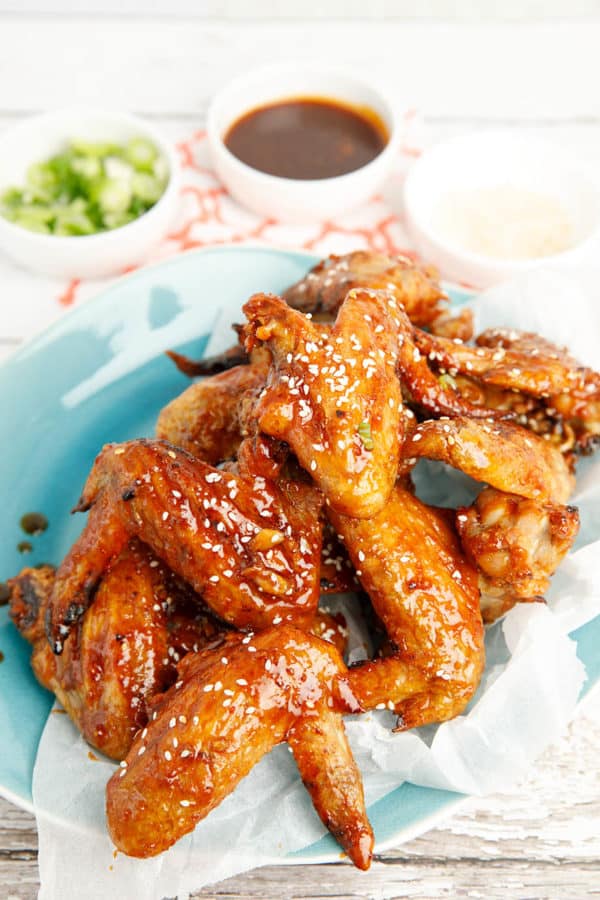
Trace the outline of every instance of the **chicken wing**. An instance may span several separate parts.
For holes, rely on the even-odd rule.
[[[284,292],[283,297],[290,307],[311,316],[317,321],[331,321],[336,315],[348,292],[354,288],[386,291],[403,308],[413,323],[430,329],[433,333],[468,340],[473,335],[473,317],[469,308],[463,308],[455,316],[448,311],[448,297],[441,288],[437,279],[437,273],[433,268],[416,266],[410,259],[400,256],[392,256],[361,250],[342,256],[331,256],[321,261],[303,278]],[[173,352],[168,353],[181,371],[189,375],[212,375],[248,361],[248,356],[242,345],[238,343],[223,353],[211,358],[194,360]],[[233,326],[239,334],[240,326]]]
[[[196,590],[219,617],[239,628],[265,627],[272,622],[293,621],[310,627],[318,602],[322,525],[320,519],[320,495],[310,485],[287,481],[280,487],[260,476],[250,479],[219,471],[164,442],[140,440],[118,445],[107,445],[97,458],[77,509],[90,510],[87,525],[58,570],[49,608],[48,637],[56,653],[60,653],[66,636],[91,602],[100,577],[131,536],[137,536],[152,548],[154,553]]]
[[[349,671],[348,680],[354,694],[364,709],[389,708],[399,714],[398,728],[403,729],[451,718],[462,712],[478,685],[484,663],[483,631],[476,571],[465,558],[445,513],[427,506],[398,484],[383,511],[369,519],[350,518],[330,511],[331,520],[344,541],[359,577],[385,627],[392,644],[392,655],[355,666]]]
[[[481,605],[484,621],[492,622],[510,609],[515,603],[530,600],[539,600],[549,586],[549,581],[573,543],[579,527],[579,516],[575,507],[539,502],[488,488],[481,492],[472,506],[458,509],[456,513],[456,523],[462,544],[468,558],[478,568],[481,593]]]
[[[406,257],[398,256],[394,257],[362,250],[342,256],[331,255],[313,267],[307,275],[283,293],[283,298],[290,306],[304,313],[311,313],[315,319],[328,320],[334,319],[348,292],[353,289],[385,290],[403,307],[414,324],[427,326],[441,314],[446,313],[448,299],[437,280],[437,274],[432,268],[420,267]]]
[[[138,736],[126,759],[107,785],[107,817],[110,834],[118,849],[132,856],[146,857],[158,854],[191,830],[234,789],[239,782],[272,747],[288,739],[303,778],[321,817],[358,867],[368,868],[374,840],[366,813],[360,776],[345,737],[341,713],[359,709],[344,680],[346,668],[334,647],[287,625],[254,635],[232,638],[223,652],[186,656],[180,670],[178,682],[158,704],[148,728]]]
[[[574,478],[568,463],[558,450],[546,441],[518,426],[508,422],[484,422],[463,417],[450,419],[429,420],[419,424],[407,439],[403,451],[410,464],[417,458],[422,457],[444,461],[479,481],[486,482],[499,490],[536,500],[562,503],[567,500],[574,486]]]
[[[257,294],[243,307],[250,323],[246,327],[247,345],[250,349],[258,342],[266,343],[272,353],[273,367],[254,413],[259,427],[265,433],[288,443],[305,470],[309,472],[333,508],[359,516],[370,516],[384,505],[395,480],[400,447],[399,425],[401,402],[400,388],[394,368],[398,350],[394,318],[384,295],[371,295],[363,291],[350,292],[341,308],[333,328],[315,324],[274,296]]]
[[[18,629],[33,645],[32,668],[41,684],[55,694],[87,741],[110,758],[122,759],[128,751],[136,732],[147,723],[147,705],[153,695],[166,689],[176,678],[175,664],[183,651],[181,640],[182,609],[190,606],[189,591],[158,562],[148,548],[133,539],[103,577],[92,606],[67,639],[61,657],[53,654],[44,633],[44,621],[55,577],[54,568],[26,569],[11,581],[11,615]],[[223,638],[205,612],[199,611],[197,602],[194,618],[186,618],[186,639],[198,649],[219,644]]]
[[[161,410],[156,429],[157,438],[167,441],[212,465],[235,457],[242,439],[240,415],[243,394],[247,392],[259,394],[266,380],[267,368],[262,362],[251,365],[238,366],[222,373],[193,384]]]
[[[490,385],[542,399],[548,417],[566,422],[575,432],[575,448],[582,452],[590,452],[600,436],[600,375],[578,363],[568,352],[538,335],[503,329],[490,329],[477,337],[477,348],[430,335],[415,328],[415,341],[436,367],[448,370],[452,376],[456,371]]]

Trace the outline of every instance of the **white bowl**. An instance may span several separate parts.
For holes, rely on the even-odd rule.
[[[433,147],[414,164],[405,182],[404,195],[406,221],[417,249],[423,258],[436,264],[441,270],[444,277],[483,288],[524,272],[547,264],[567,266],[577,265],[596,254],[600,245],[600,188],[594,176],[576,159],[551,144],[506,131],[487,131],[450,140]],[[441,198],[450,193],[507,186],[550,197],[559,203],[570,219],[573,231],[572,247],[562,252],[528,259],[500,259],[468,251],[441,231],[437,219]]]
[[[258,214],[290,223],[310,223],[345,212],[364,203],[376,192],[388,175],[393,164],[399,141],[398,114],[393,104],[381,90],[360,77],[339,69],[305,64],[284,64],[264,67],[241,77],[231,83],[215,96],[208,111],[208,138],[216,170],[230,192],[239,203]],[[311,180],[296,180],[266,174],[245,164],[228,150],[223,139],[229,127],[242,115],[257,107],[276,101],[300,97],[323,97],[358,106],[368,106],[380,116],[388,130],[389,140],[382,152],[368,164],[350,173],[336,177]]]
[[[172,223],[179,199],[179,168],[174,149],[154,128],[136,117],[123,113],[83,108],[68,108],[33,117],[0,135],[0,193],[10,186],[19,187],[25,183],[27,169],[32,163],[45,161],[63,148],[69,139],[82,139],[93,142],[113,141],[119,143],[138,136],[151,140],[166,161],[169,169],[169,180],[164,193],[153,207],[133,222],[113,230],[85,236],[61,236],[36,233],[12,223],[0,216],[0,248],[14,260],[28,268],[54,276],[62,277],[98,278],[121,272],[143,260],[151,248],[165,235]]]

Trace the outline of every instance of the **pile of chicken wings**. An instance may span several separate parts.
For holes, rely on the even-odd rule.
[[[11,615],[16,626],[33,646],[32,666],[40,682],[54,692],[89,743],[120,763],[107,786],[107,826],[118,849],[137,858],[158,854],[194,828],[276,744],[287,741],[319,816],[357,866],[368,868],[375,843],[365,807],[361,778],[346,738],[342,715],[380,708],[394,711],[397,731],[449,719],[463,711],[477,688],[484,665],[484,627],[519,602],[542,601],[549,579],[571,546],[578,529],[578,512],[568,504],[577,453],[590,453],[600,437],[600,375],[577,363],[566,351],[533,334],[496,329],[475,336],[468,308],[453,316],[434,273],[404,258],[357,252],[323,261],[281,297],[257,293],[246,302],[236,345],[220,357],[197,361],[170,354],[187,375],[202,375],[160,412],[155,437],[102,448],[75,509],[88,512],[86,527],[59,567],[27,568],[11,581]],[[447,510],[426,505],[415,494],[410,473],[421,457],[443,461],[482,483],[481,491],[470,507]],[[344,661],[346,622],[318,608],[323,594],[359,592],[376,640],[374,658],[349,668]]]

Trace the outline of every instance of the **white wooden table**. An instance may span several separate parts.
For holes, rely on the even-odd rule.
[[[583,24],[461,25],[329,20],[241,21],[102,15],[88,17],[0,14],[0,128],[7,127],[31,112],[75,102],[127,109],[152,118],[175,139],[202,125],[211,93],[234,74],[259,62],[288,58],[324,58],[378,74],[426,116],[425,142],[494,124],[540,133],[578,153],[600,168],[600,25],[592,19]],[[563,739],[545,753],[526,782],[507,794],[468,802],[442,826],[377,858],[366,876],[345,865],[272,867],[243,875],[201,892],[198,896],[239,898],[432,898],[582,898],[600,895],[600,693],[594,692]],[[0,799],[0,900],[35,898],[38,887],[35,820],[29,815]],[[13,312],[5,305],[0,318],[0,358],[6,357],[35,327],[21,310]],[[3,305],[10,303],[10,284],[2,284]]]

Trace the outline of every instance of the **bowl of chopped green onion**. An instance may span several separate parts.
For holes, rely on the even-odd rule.
[[[59,277],[97,278],[117,274],[144,261],[152,249],[168,231],[173,222],[179,199],[179,169],[174,149],[155,129],[140,119],[124,113],[85,109],[66,109],[33,117],[0,135],[0,248],[17,262],[29,268]]]

